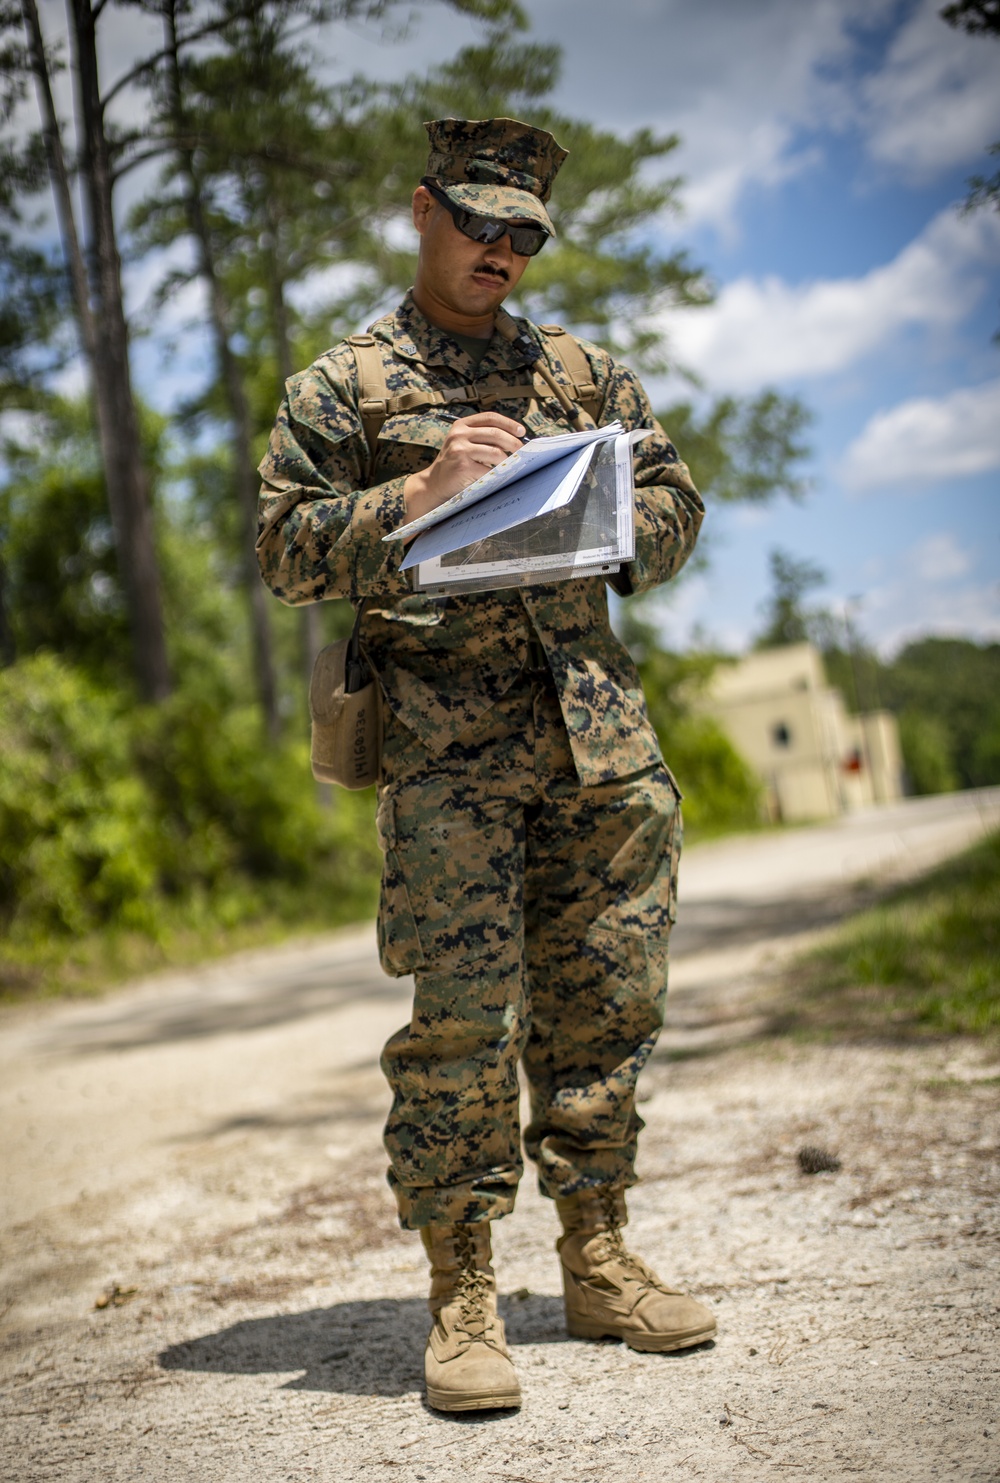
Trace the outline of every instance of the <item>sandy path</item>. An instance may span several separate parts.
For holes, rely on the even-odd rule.
[[[829,827],[711,844],[685,858],[669,1027],[644,1079],[642,1183],[631,1196],[633,1241],[661,1270],[719,1306],[720,1338],[713,1347],[664,1358],[564,1339],[550,1213],[526,1179],[516,1215],[495,1227],[500,1281],[526,1399],[520,1414],[449,1421],[424,1408],[420,1393],[424,1274],[419,1243],[396,1229],[379,1140],[387,1099],[376,1062],[379,1045],[406,1018],[407,986],[380,975],[367,929],[135,986],[103,1001],[19,1009],[0,1021],[0,1113],[5,1131],[3,1232],[4,1386],[0,1476],[14,1480],[200,1480],[509,1479],[513,1483],[776,1476],[1000,1480],[998,1309],[998,1077],[980,1048],[962,1043],[897,1049],[798,1045],[763,1034],[770,970],[813,929],[844,911],[863,881],[902,875],[956,849],[1000,818],[1000,791],[882,809]],[[845,1165],[837,1175],[801,1176],[794,1152],[807,1141],[836,1149]],[[94,1309],[116,1287],[134,1294]]]

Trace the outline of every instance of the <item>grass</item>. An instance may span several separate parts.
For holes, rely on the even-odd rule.
[[[798,961],[785,983],[795,1000],[780,1013],[778,1029],[810,1033],[874,1035],[889,1033],[900,1037],[966,1034],[982,1036],[1000,1033],[1000,831],[844,923],[832,937]]]
[[[0,1006],[48,998],[98,995],[126,981],[166,969],[182,968],[245,950],[273,945],[296,937],[325,932],[374,916],[377,893],[377,876],[368,880],[359,880],[349,892],[323,892],[316,888],[297,891],[288,886],[260,889],[251,912],[244,901],[224,920],[214,906],[193,911],[191,902],[158,911],[156,934],[110,927],[73,938],[40,935],[20,940],[0,939]]]

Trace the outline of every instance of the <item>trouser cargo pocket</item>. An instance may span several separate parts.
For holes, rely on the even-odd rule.
[[[377,922],[377,939],[380,962],[384,971],[391,976],[401,976],[412,972],[422,966],[425,960],[397,847],[394,797],[386,792],[379,802],[376,818],[378,844],[383,854],[383,868]]]

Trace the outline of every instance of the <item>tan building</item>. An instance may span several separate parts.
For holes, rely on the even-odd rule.
[[[763,780],[768,817],[790,821],[828,818],[853,810],[899,798],[902,792],[902,762],[895,716],[883,711],[851,716],[840,693],[827,684],[820,655],[811,644],[805,643],[752,653],[734,665],[720,665],[697,706],[718,721],[736,749]]]

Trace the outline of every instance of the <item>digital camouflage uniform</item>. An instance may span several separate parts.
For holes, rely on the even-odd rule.
[[[353,352],[341,344],[289,381],[262,470],[259,565],[270,590],[287,603],[367,598],[363,642],[383,690],[385,731],[376,823],[385,861],[378,924],[380,958],[387,973],[415,975],[414,1015],[384,1048],[383,1066],[395,1096],[385,1135],[401,1222],[408,1228],[492,1218],[510,1211],[521,1170],[517,1064],[522,1059],[531,1089],[531,1121],[524,1138],[548,1196],[632,1184],[636,1139],[635,1082],[662,1025],[680,838],[679,794],[660,755],[632,660],[610,628],[605,583],[599,577],[438,599],[414,594],[399,567],[405,547],[381,538],[405,522],[403,484],[435,458],[455,413],[420,403],[428,393],[469,386],[485,394],[458,414],[487,408],[524,423],[530,436],[567,431],[562,406],[539,379],[531,399],[504,393],[532,381],[530,355],[495,333],[481,364],[421,315],[410,297],[372,327],[390,395],[414,393],[382,426],[371,467]],[[702,501],[633,374],[597,347],[584,345],[600,400],[599,422],[653,430],[634,450],[636,559],[628,565],[625,591],[642,592],[672,577],[691,553],[703,515]],[[573,383],[544,334],[519,320],[570,397]]]
[[[555,236],[555,229],[546,207],[553,178],[568,155],[549,134],[513,120],[470,120],[444,119],[425,124],[430,146],[426,175],[445,183],[448,195],[459,205],[478,214],[535,223]]]

